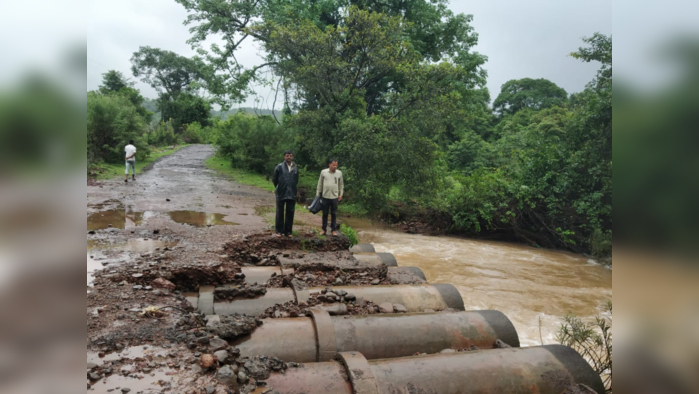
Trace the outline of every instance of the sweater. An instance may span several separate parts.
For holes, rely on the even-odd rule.
[[[336,199],[343,195],[344,188],[342,172],[337,170],[332,174],[328,168],[321,171],[316,192],[316,196],[320,196],[327,199]]]

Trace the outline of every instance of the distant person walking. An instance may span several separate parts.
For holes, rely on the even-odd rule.
[[[337,236],[337,223],[336,219],[337,215],[338,203],[342,201],[344,189],[342,172],[338,169],[338,162],[335,158],[329,161],[328,168],[321,171],[316,192],[316,196],[321,196],[322,208],[322,230],[321,235],[326,235],[328,214],[331,213],[331,231],[333,236]]]
[[[276,166],[273,176],[273,181],[277,201],[275,227],[275,236],[279,238],[283,235],[292,238],[292,234],[297,192],[297,186],[299,178],[299,172],[298,167],[293,161],[293,155],[292,151],[288,150],[284,152],[284,161]]]
[[[134,145],[134,141],[130,140],[128,145],[126,145],[125,150],[126,167],[125,174],[125,182],[128,182],[128,178],[129,168],[133,169],[132,170],[132,180],[135,181],[135,173],[136,169],[135,164],[136,148]]]

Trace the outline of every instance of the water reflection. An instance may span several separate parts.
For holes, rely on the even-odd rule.
[[[92,231],[109,228],[126,229],[137,227],[141,224],[144,218],[144,214],[141,212],[135,212],[123,209],[116,209],[93,213],[87,217],[87,230]]]
[[[228,215],[216,213],[210,213],[191,211],[174,211],[166,213],[176,223],[188,224],[196,227],[200,227],[216,225],[237,225],[239,223],[229,222],[222,219]]]

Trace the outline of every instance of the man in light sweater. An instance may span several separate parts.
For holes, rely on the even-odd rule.
[[[131,168],[132,172],[132,180],[135,181],[135,172],[136,170],[135,165],[136,147],[133,145],[135,141],[130,140],[128,145],[126,145],[125,150],[126,167],[125,174],[125,182],[128,182],[128,178],[129,168]]]
[[[343,193],[344,189],[342,172],[337,169],[339,162],[335,159],[329,160],[329,168],[322,170],[320,176],[317,187],[316,195],[321,197],[323,215],[322,216],[322,230],[321,235],[326,235],[328,214],[330,210],[331,216],[331,231],[333,236],[337,236],[337,228],[336,219],[338,206],[338,202],[342,201]]]

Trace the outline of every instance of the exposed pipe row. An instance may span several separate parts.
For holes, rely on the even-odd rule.
[[[454,286],[447,284],[440,284],[436,285],[359,286],[343,286],[333,287],[334,290],[342,290],[378,304],[387,303],[404,305],[409,312],[439,311],[447,309],[465,310],[463,299]],[[238,298],[231,301],[214,301],[215,288],[201,286],[199,293],[198,306],[200,311],[206,315],[216,314],[220,315],[245,314],[256,316],[262,314],[268,308],[278,304],[283,304],[290,301],[306,302],[312,293],[320,293],[324,288],[313,288],[303,291],[295,291],[290,288],[269,288],[264,295],[254,298]]]
[[[599,393],[605,393],[601,379],[579,354],[572,349],[561,345],[548,345],[538,347],[483,350],[445,354],[374,360],[368,361],[360,352],[342,352],[337,355],[337,361],[305,364],[302,368],[287,369],[284,374],[273,374],[266,380],[267,386],[283,394],[299,393],[314,394],[361,394],[436,393],[440,394],[515,393],[561,394],[575,384],[584,384]]]
[[[245,276],[246,283],[251,284],[257,283],[262,284],[266,283],[274,274],[279,275],[287,275],[295,273],[293,268],[286,268],[279,266],[262,266],[260,267],[241,267],[241,271]],[[405,267],[389,266],[389,272],[393,272],[408,271],[421,279],[426,280],[424,273],[419,267]]]
[[[311,308],[312,317],[296,318],[268,319],[250,335],[232,342],[232,346],[239,348],[243,356],[265,355],[277,357],[288,362],[308,362],[331,361],[338,352],[356,351],[361,353],[368,359],[390,358],[410,356],[416,353],[437,353],[446,349],[468,349],[474,346],[480,349],[492,349],[498,338],[513,347],[519,347],[519,340],[516,330],[508,318],[499,311],[484,311],[441,313],[368,315],[360,316],[331,316],[324,310]]]

